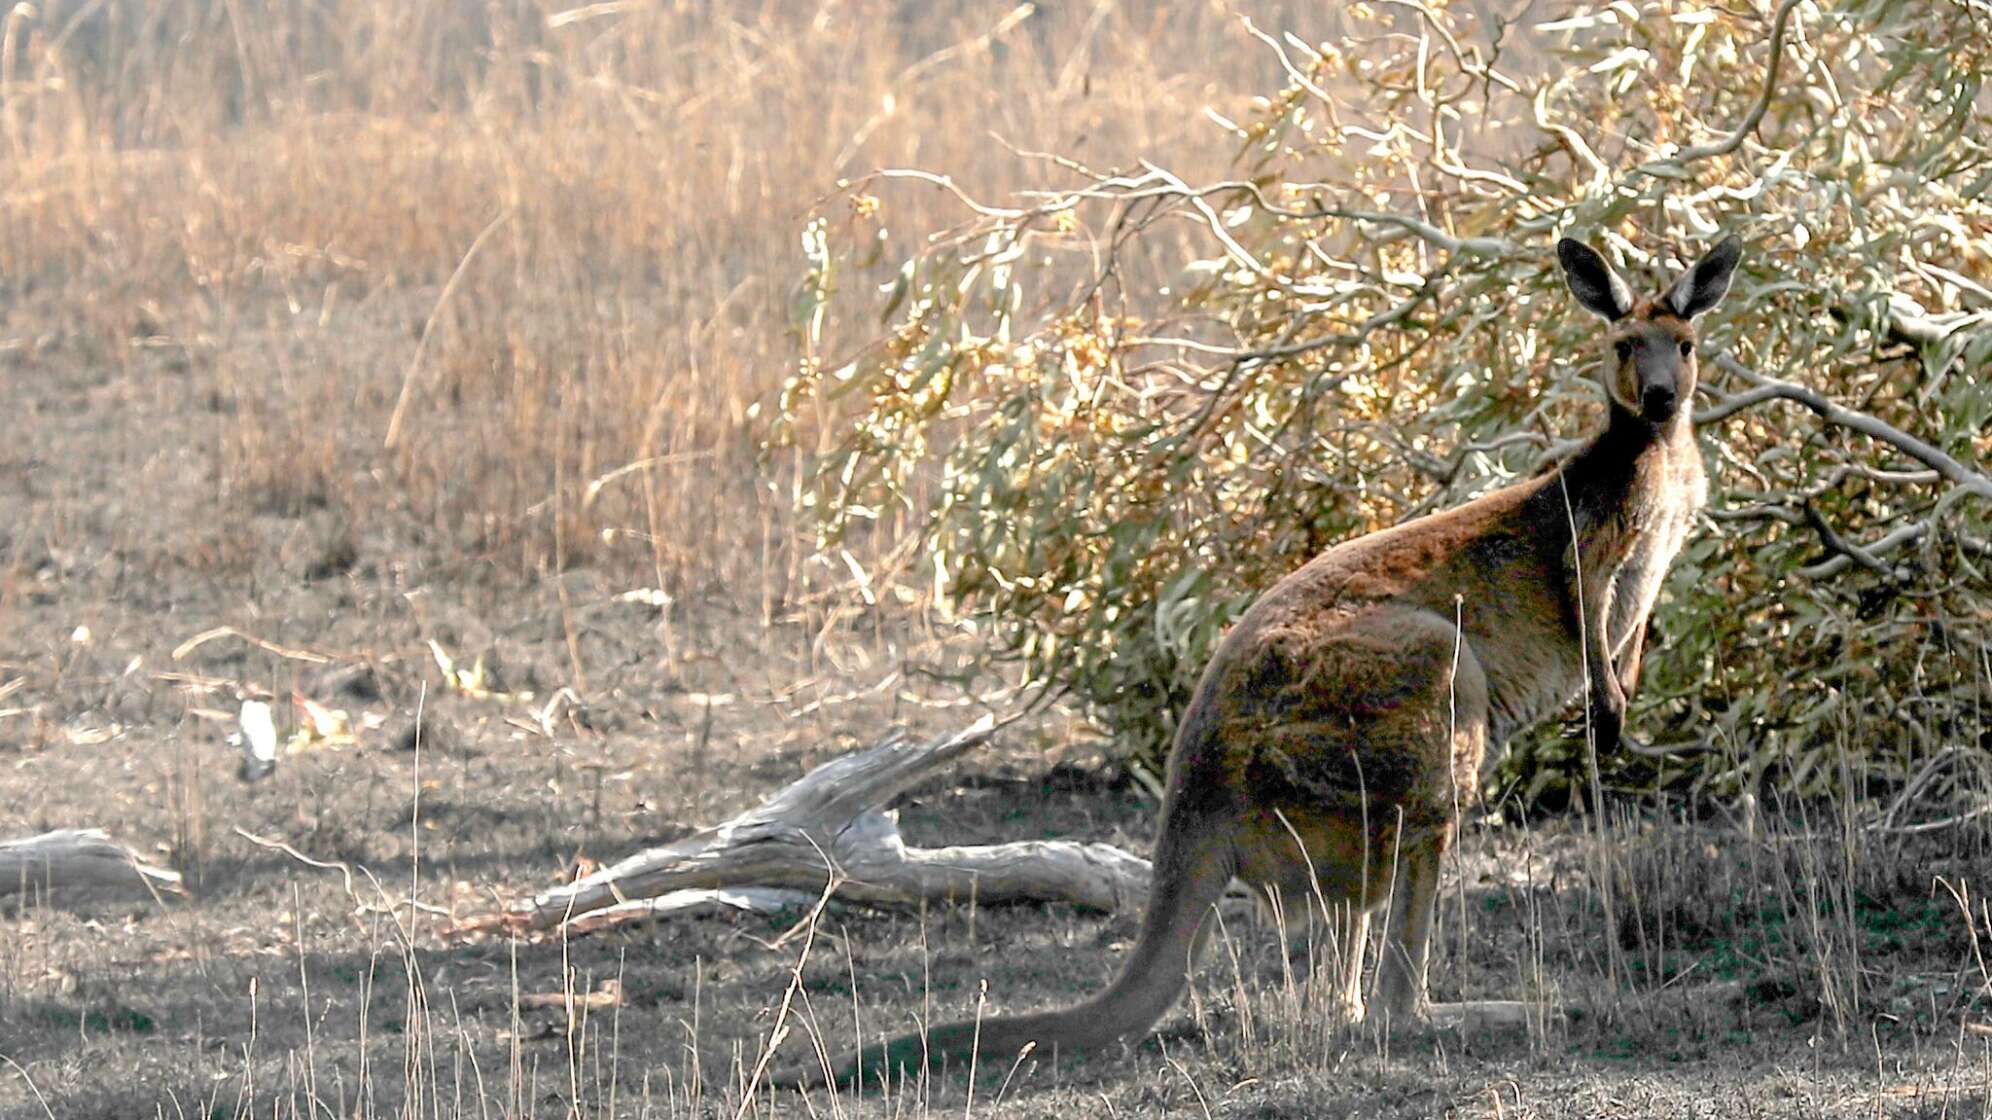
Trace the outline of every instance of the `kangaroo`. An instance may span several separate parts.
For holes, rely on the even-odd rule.
[[[1025,1051],[1078,1053],[1146,1033],[1177,1000],[1213,924],[1206,917],[1234,877],[1264,894],[1274,914],[1309,915],[1329,923],[1337,1001],[1355,1021],[1365,1019],[1361,967],[1371,911],[1386,911],[1372,1020],[1385,1028],[1438,1020],[1513,1021],[1520,1003],[1430,1005],[1426,993],[1428,947],[1442,860],[1488,760],[1514,733],[1556,713],[1587,688],[1590,723],[1601,754],[1621,742],[1627,699],[1637,684],[1646,626],[1662,579],[1705,499],[1706,484],[1689,408],[1697,373],[1693,321],[1725,296],[1742,248],[1734,235],[1716,246],[1657,298],[1637,301],[1601,255],[1578,240],[1561,239],[1556,252],[1577,303],[1606,320],[1608,420],[1603,430],[1554,470],[1453,508],[1337,545],[1283,579],[1249,608],[1211,657],[1182,719],[1170,758],[1148,907],[1138,940],[1115,981],[1097,996],[1068,1009],[944,1025],[878,1043],[826,1065],[808,1062],[777,1074],[774,1083],[796,1087],[902,1074],[949,1059],[983,1056],[1005,1065]]]

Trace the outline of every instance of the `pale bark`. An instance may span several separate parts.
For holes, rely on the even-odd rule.
[[[182,893],[181,877],[177,872],[144,863],[129,849],[110,840],[106,833],[97,829],[63,829],[28,838],[0,842],[0,896],[25,891],[40,894],[67,894],[93,890]]]
[[[630,904],[687,891],[737,891],[746,898],[746,888],[774,888],[795,894],[758,896],[756,908],[815,900],[830,885],[835,898],[874,905],[903,906],[930,899],[979,902],[1062,901],[1097,910],[1114,910],[1146,899],[1149,862],[1107,844],[1028,840],[997,845],[924,849],[906,846],[893,815],[880,808],[899,793],[989,738],[994,726],[987,718],[962,733],[920,744],[895,734],[872,748],[819,766],[754,809],[673,843],[644,851],[572,883],[511,904],[500,920],[514,928],[548,929],[615,906],[619,914],[680,909],[669,902]],[[735,904],[709,894],[684,896],[684,905]]]

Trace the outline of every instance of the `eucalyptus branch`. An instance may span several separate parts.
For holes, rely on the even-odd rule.
[[[1243,352],[1237,355],[1238,361],[1256,364],[1282,360],[1329,348],[1359,346],[1378,330],[1398,323],[1437,294],[1437,281],[1443,276],[1443,271],[1427,278],[1427,282],[1414,294],[1392,306],[1369,317],[1352,332],[1332,333],[1302,342]]]
[[[1283,287],[1291,287],[1291,281],[1277,274],[1232,236],[1221,217],[1202,196],[1181,179],[1153,164],[1143,160],[1143,165],[1151,174],[1161,178],[1178,191],[1198,214],[1232,260],[1263,279]]]
[[[1930,531],[1933,518],[1904,526],[1865,546],[1857,545],[1841,536],[1814,512],[1809,523],[1820,535],[1822,542],[1836,554],[1818,563],[1799,568],[1796,573],[1814,581],[1835,575],[1856,563],[1888,578],[1901,578],[1901,573],[1882,562],[1880,557],[1904,545],[1920,539]]]
[[[1521,85],[1513,79],[1493,69],[1492,64],[1478,61],[1470,61],[1450,27],[1442,20],[1430,5],[1420,0],[1383,0],[1386,4],[1409,8],[1417,12],[1428,27],[1438,34],[1462,72],[1481,80],[1483,84],[1493,84],[1515,93],[1523,92]]]
[[[1978,498],[1992,500],[1992,478],[1973,470],[1935,446],[1873,416],[1836,403],[1806,387],[1758,373],[1726,354],[1717,354],[1713,360],[1721,368],[1747,380],[1755,387],[1730,396],[1696,415],[1696,424],[1711,424],[1771,400],[1785,400],[1800,404],[1827,422],[1852,430],[1887,444],[1936,471],[1940,476]]]
[[[1332,106],[1335,100],[1327,91],[1318,85],[1292,62],[1282,44],[1274,37],[1260,29],[1248,16],[1240,16],[1246,31],[1266,44],[1273,52],[1290,80],[1326,104]]]
[[[924,182],[938,187],[950,193],[967,208],[981,216],[1009,221],[1021,219],[1035,212],[1031,210],[991,206],[981,202],[970,195],[949,175],[908,168],[887,168],[873,172],[860,181],[872,179],[897,180],[903,179]]]
[[[1410,466],[1443,487],[1455,481],[1470,456],[1492,452],[1511,446],[1524,443],[1542,446],[1549,442],[1547,437],[1536,431],[1523,429],[1489,439],[1461,443],[1443,460],[1392,437],[1386,440]]]
[[[1992,312],[1963,312],[1944,314],[1931,314],[1902,297],[1891,297],[1888,328],[1891,339],[1918,345],[1935,345],[1947,341],[1965,329],[1992,323]]]
[[[1605,242],[1636,266],[1666,263],[1639,248],[1696,240],[1715,223],[1758,227],[1747,293],[1753,348],[1702,359],[1715,392],[1698,401],[1723,526],[1694,557],[1702,584],[1669,604],[1701,647],[1728,650],[1727,668],[1765,690],[1761,749],[1777,762],[1734,769],[1705,756],[1666,762],[1667,779],[1749,784],[1788,764],[1811,795],[1847,771],[1819,762],[1835,729],[1796,681],[1830,680],[1840,649],[1857,646],[1883,692],[1911,687],[1952,720],[1977,679],[1955,652],[1983,633],[1991,480],[1957,377],[1992,325],[1992,285],[1966,265],[1992,250],[1971,190],[1985,163],[1971,137],[1934,146],[1961,111],[1944,21],[1902,31],[1833,24],[1834,50],[1819,49],[1796,0],[1758,0],[1700,13],[1695,25],[1596,16],[1549,52],[1547,78],[1515,83],[1493,69],[1501,53],[1437,0],[1387,0],[1348,17],[1373,29],[1318,49],[1268,21],[1240,21],[1270,70],[1272,88],[1238,124],[1207,113],[1249,143],[1237,169],[1186,182],[1165,160],[1111,166],[1009,147],[1040,181],[1017,193],[971,197],[976,180],[904,171],[909,201],[943,216],[941,234],[895,240],[912,266],[885,296],[921,311],[854,364],[879,373],[830,412],[833,444],[885,462],[854,490],[828,456],[813,485],[827,505],[920,504],[931,460],[942,459],[946,492],[929,532],[963,571],[959,598],[1005,622],[1029,671],[1090,703],[1128,749],[1154,760],[1228,612],[1312,550],[1371,524],[1449,503],[1477,468],[1542,471],[1579,450],[1595,396],[1542,385],[1597,329],[1561,306],[1540,252],[1557,232]],[[874,330],[872,226],[852,222],[837,312],[846,330]],[[1712,34],[1746,53],[1744,66],[1704,65],[1660,106],[1641,95]],[[1161,602],[1189,563],[1202,585],[1165,635],[1127,604]],[[1843,630],[1845,646],[1755,640],[1793,621],[1802,605]],[[1853,360],[1864,346],[1896,359],[1907,345],[1931,366],[1918,388]],[[1872,292],[1837,300],[1820,322],[1798,321],[1790,292]],[[1881,767],[1933,748],[1908,736],[1869,736]],[[1786,130],[1828,127],[1809,107],[1839,117],[1833,143],[1781,143]],[[1791,576],[1857,584],[1861,595],[1791,593]],[[1373,96],[1359,115],[1343,98],[1341,57]],[[1666,702],[1696,703],[1695,684],[1673,679]],[[1712,177],[1695,160],[1765,166]],[[1669,655],[1655,662],[1676,678],[1700,673]],[[975,263],[996,253],[1016,289]],[[1875,277],[1900,272],[1898,294],[1872,291]],[[1626,773],[1655,772],[1634,750]]]
[[[1807,497],[1817,497],[1835,488],[1848,477],[1855,476],[1867,481],[1892,485],[1928,485],[1940,481],[1942,476],[1933,470],[1897,471],[1878,468],[1863,462],[1841,463],[1828,470],[1806,490]]]
[[[1832,573],[1825,570],[1834,560],[1841,562],[1833,571],[1844,567],[1847,560],[1856,563],[1886,577],[1892,577],[1895,573],[1870,550],[1847,540],[1838,533],[1810,501],[1801,506],[1804,520],[1816,533],[1825,547],[1836,555],[1830,561],[1801,570],[1813,578]],[[1906,539],[1913,539],[1919,532]]]
[[[1931,313],[1914,300],[1898,292],[1888,295],[1888,311],[1882,331],[1888,341],[1914,347],[1941,345],[1965,330],[1992,324],[1992,312],[1965,312]],[[1836,322],[1849,323],[1865,320],[1863,310],[1857,306],[1834,306],[1827,310]]]
[[[1729,154],[1734,151],[1756,130],[1777,90],[1782,60],[1785,33],[1790,16],[1801,0],[1784,0],[1776,13],[1770,39],[1769,56],[1764,84],[1756,101],[1737,128],[1722,140],[1685,149],[1651,166],[1671,165],[1678,167],[1697,160]]]
[[[1771,503],[1756,503],[1744,506],[1707,508],[1704,512],[1711,520],[1722,522],[1733,521],[1774,521],[1790,525],[1798,525],[1806,523],[1803,515],[1787,506]]]
[[[1572,157],[1589,170],[1589,185],[1594,188],[1612,178],[1610,167],[1601,159],[1582,136],[1574,130],[1550,119],[1548,97],[1551,86],[1546,84],[1539,88],[1532,102],[1535,121],[1538,127],[1553,136]]]
[[[1491,257],[1513,255],[1516,250],[1512,243],[1500,238],[1485,237],[1455,238],[1427,222],[1411,216],[1384,212],[1324,208],[1315,212],[1320,216],[1391,226],[1456,255]]]

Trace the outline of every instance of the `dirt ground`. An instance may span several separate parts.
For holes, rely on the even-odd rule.
[[[1473,829],[1448,890],[1434,971],[1438,997],[1548,995],[1573,1008],[1568,1018],[1519,1037],[1372,1039],[1337,1029],[1283,983],[1263,932],[1227,937],[1186,1002],[1140,1047],[1015,1076],[947,1077],[885,1103],[738,1095],[800,951],[791,916],[678,919],[565,941],[444,936],[451,920],[734,813],[836,753],[867,744],[896,722],[928,734],[965,725],[980,708],[925,667],[958,665],[974,641],[901,620],[861,618],[827,633],[798,620],[767,625],[722,588],[663,613],[588,569],[528,584],[423,553],[415,534],[392,525],[341,526],[327,510],[251,510],[215,494],[222,409],[197,380],[163,366],[126,374],[14,352],[0,360],[0,837],[92,825],[187,873],[190,898],[5,905],[0,930],[0,1116],[19,1117],[494,1115],[1074,1115],[1622,1117],[1984,1116],[1992,1097],[1992,1039],[1959,1025],[1983,1014],[1976,932],[1930,877],[1957,871],[1958,853],[1906,856],[1898,890],[1869,909],[1907,918],[1854,945],[1864,998],[1843,1007],[1808,968],[1818,955],[1701,931],[1676,912],[1665,950],[1621,923],[1614,953],[1584,831],[1573,822]],[[851,977],[859,978],[858,1017],[872,1033],[988,1007],[1041,1007],[1069,1000],[1106,980],[1138,919],[1055,906],[886,913],[832,906],[804,964],[803,1017],[841,1046],[852,1034]],[[1154,805],[1139,788],[1094,777],[1097,749],[1069,720],[1048,715],[903,800],[902,820],[915,843],[1075,837],[1146,849]],[[293,692],[381,725],[287,755],[267,781],[243,783],[227,733],[244,697],[270,699],[287,736],[298,718]],[[1687,879],[1747,858],[1734,832],[1671,837]],[[519,997],[600,988],[614,979],[622,998],[576,1025]],[[466,665],[484,657],[489,697],[444,688],[429,642]],[[407,734],[419,704],[426,719],[419,752]],[[1628,829],[1607,844],[1649,843]]]

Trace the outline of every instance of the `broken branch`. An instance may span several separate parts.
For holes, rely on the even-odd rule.
[[[180,873],[143,862],[132,850],[112,841],[102,829],[64,829],[16,840],[0,842],[0,895],[29,891],[40,892],[138,888],[151,893],[185,893]]]
[[[1107,844],[1046,841],[925,849],[907,846],[885,804],[907,788],[991,737],[996,724],[987,717],[964,732],[918,744],[896,734],[871,748],[821,765],[752,810],[678,841],[639,853],[574,882],[510,904],[501,915],[465,928],[586,929],[633,917],[722,904],[764,909],[800,896],[756,891],[819,893],[834,880],[837,898],[874,905],[907,906],[924,901],[975,898],[980,902],[1062,901],[1097,910],[1115,910],[1146,897],[1149,862]]]

